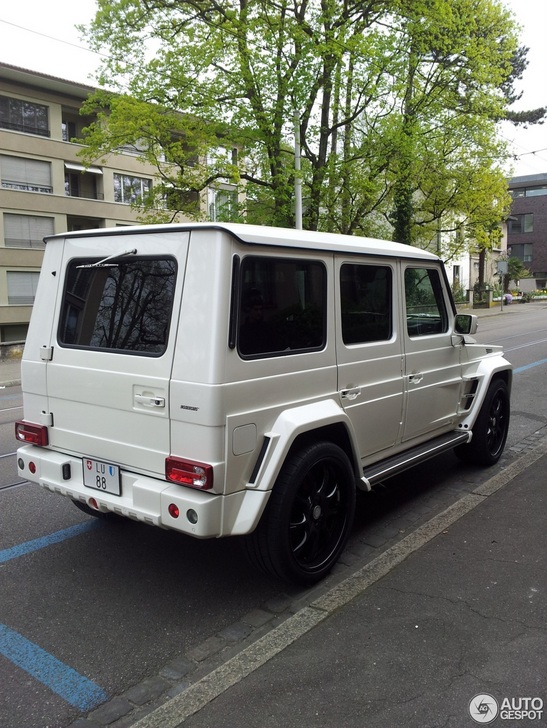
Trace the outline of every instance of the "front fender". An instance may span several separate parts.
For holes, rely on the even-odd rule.
[[[467,381],[477,380],[478,384],[471,407],[459,424],[459,429],[472,430],[473,426],[480,411],[490,385],[493,380],[497,378],[501,378],[506,382],[509,393],[511,393],[513,372],[511,363],[505,357],[496,351],[490,356],[478,359],[470,363],[464,370],[464,376]]]

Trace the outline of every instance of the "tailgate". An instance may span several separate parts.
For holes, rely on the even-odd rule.
[[[116,234],[76,237],[67,236],[64,243],[59,285],[49,346],[44,346],[41,354],[47,390],[47,412],[41,415],[48,418],[50,446],[55,449],[116,464],[128,469],[163,475],[165,458],[170,452],[169,387],[188,244],[188,232],[175,231],[170,233]]]

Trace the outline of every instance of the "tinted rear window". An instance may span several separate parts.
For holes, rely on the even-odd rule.
[[[238,349],[243,358],[283,355],[322,349],[326,340],[326,271],[323,263],[316,261],[276,258],[264,256],[248,256],[242,261],[241,274],[240,307]]]
[[[59,332],[59,343],[63,346],[113,351],[154,356],[160,356],[166,349],[172,310],[177,268],[176,261],[171,258],[152,258],[144,257],[118,261],[114,263],[88,268],[99,259],[73,260],[68,266]]]

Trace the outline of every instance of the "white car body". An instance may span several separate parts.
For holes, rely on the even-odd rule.
[[[457,329],[455,309],[441,261],[428,252],[386,241],[247,225],[195,224],[91,230],[47,238],[46,251],[22,362],[24,420],[17,426],[19,475],[100,514],[112,513],[202,538],[250,534],[257,528],[288,455],[313,441],[331,442],[344,451],[354,472],[356,485],[363,489],[438,452],[467,443],[492,381],[500,379],[510,391],[511,368],[499,347],[479,345]],[[244,344],[250,305],[244,298],[252,295],[266,332],[259,344],[256,333]],[[177,470],[180,459],[191,471],[189,484],[167,480],[166,461]],[[84,483],[84,473],[91,468],[96,481]],[[469,317],[465,322],[471,332],[477,323]],[[149,297],[151,312],[139,300]],[[134,286],[124,299],[123,285]]]

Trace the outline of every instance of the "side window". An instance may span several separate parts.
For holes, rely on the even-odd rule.
[[[342,335],[344,344],[356,344],[389,340],[392,335],[392,270],[389,266],[353,264],[345,264],[341,267],[340,280]]]
[[[110,264],[94,266],[97,261],[80,259],[71,261],[68,267],[59,332],[59,342],[63,347],[86,348],[123,353],[160,356],[165,352],[172,310],[177,268],[176,260],[169,258],[134,258]]]
[[[428,268],[410,268],[405,269],[405,286],[407,330],[410,337],[424,336],[446,332],[448,328],[448,318],[442,290],[440,275],[438,269]]]
[[[239,303],[238,351],[244,358],[276,355],[321,349],[326,343],[326,271],[323,263],[300,260],[253,256],[247,256],[241,264]]]

